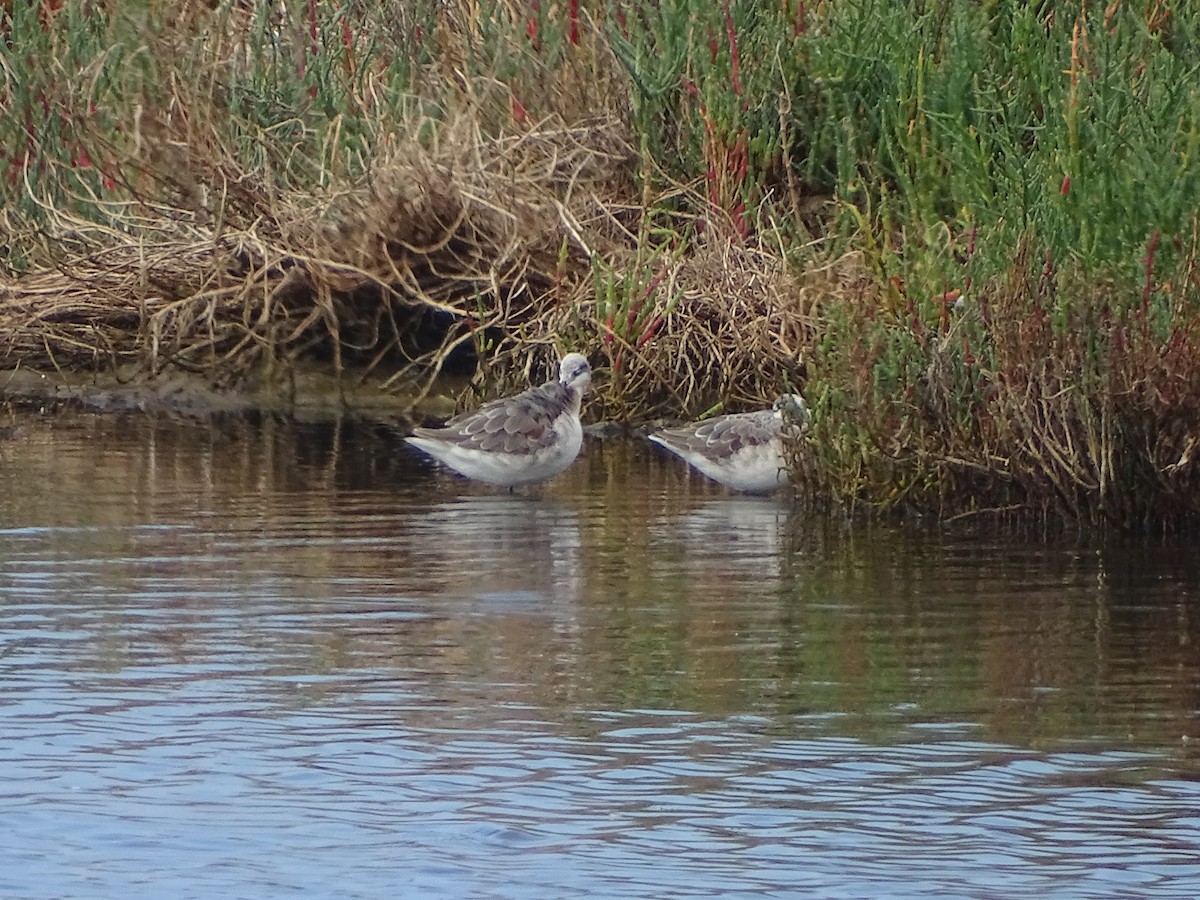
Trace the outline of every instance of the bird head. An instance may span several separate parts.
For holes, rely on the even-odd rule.
[[[569,353],[561,360],[559,379],[566,386],[574,388],[582,392],[586,390],[592,379],[592,371],[586,357],[579,353]]]
[[[811,414],[801,396],[795,393],[782,395],[773,402],[772,408],[783,420],[787,424],[799,427],[801,432],[807,430],[812,420]]]

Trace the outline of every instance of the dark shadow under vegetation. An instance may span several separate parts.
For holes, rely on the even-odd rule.
[[[0,363],[13,367],[148,380],[186,370],[224,389],[283,382],[312,367],[419,400],[447,373],[473,375],[465,405],[549,377],[560,353],[583,349],[600,373],[585,410],[592,420],[682,419],[763,405],[783,390],[803,391],[816,421],[794,460],[801,501],[819,509],[912,512],[955,523],[1036,519],[1133,529],[1183,530],[1200,520],[1200,274],[1200,11],[1149,0],[1119,4],[922,2],[636,3],[507,0],[328,5],[42,2],[0,8],[0,241],[9,249],[0,276]]]

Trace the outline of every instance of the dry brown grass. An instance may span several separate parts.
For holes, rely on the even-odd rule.
[[[549,193],[530,179],[522,184],[511,178],[514,154],[495,144],[470,148],[490,155],[473,173],[410,146],[383,165],[374,188],[347,194],[334,203],[328,222],[296,205],[277,207],[270,216],[230,216],[250,223],[218,230],[197,224],[195,216],[183,210],[159,209],[144,214],[133,233],[104,232],[84,222],[60,216],[51,232],[75,237],[75,245],[97,249],[47,248],[47,258],[58,257],[58,265],[4,284],[0,310],[5,338],[0,350],[7,359],[74,367],[136,362],[152,374],[167,364],[208,371],[224,379],[242,376],[272,361],[293,362],[320,350],[340,366],[345,353],[374,352],[379,359],[401,346],[403,328],[425,309],[443,310],[464,324],[490,325],[491,318],[477,321],[469,299],[488,292],[503,299],[493,314],[512,312],[512,299],[545,279],[555,259],[540,240],[520,233],[550,208]],[[504,186],[504,197],[478,187],[490,175]],[[459,340],[462,329],[451,325],[452,340]]]
[[[1053,326],[1034,277],[1018,277],[1031,266],[1019,253],[1012,277],[980,300],[987,319],[995,362],[980,437],[974,448],[979,468],[990,467],[1024,506],[1067,513],[1073,519],[1110,521],[1130,528],[1156,522],[1169,526],[1200,512],[1200,472],[1192,461],[1200,428],[1200,336],[1194,323],[1161,335],[1142,314],[1119,307],[1127,296],[1103,284],[1083,284],[1082,276],[1065,273],[1063,278],[1080,278],[1079,294],[1095,297],[1066,328]]]
[[[0,211],[0,237],[35,265],[0,281],[0,364],[67,370],[111,369],[126,378],[151,377],[173,367],[203,374],[222,387],[286,378],[299,367],[318,366],[361,378],[371,374],[400,391],[426,391],[443,370],[479,362],[475,395],[511,390],[551,374],[558,354],[582,349],[602,371],[589,406],[598,418],[692,417],[721,401],[733,408],[761,404],[802,378],[812,303],[787,273],[778,239],[768,226],[744,240],[695,184],[679,185],[654,167],[632,133],[630,75],[614,56],[604,24],[581,12],[576,42],[553,51],[527,39],[531,9],[518,3],[491,6],[485,23],[474,0],[437,4],[432,31],[419,38],[422,9],[398,4],[387,53],[355,37],[341,55],[342,32],[317,47],[309,37],[310,10],[237,6],[215,11],[189,4],[165,8],[169,27],[146,34],[150,56],[187,62],[169,73],[161,93],[138,94],[130,127],[104,130],[89,113],[88,96],[63,93],[61,115],[115,183],[103,190],[73,176],[56,181],[89,196],[55,194],[30,178],[23,199],[40,213],[22,219]],[[288,117],[296,65],[316,65],[318,48],[332,62],[337,90],[313,102],[345,105],[329,122],[320,154],[276,138],[230,100],[231,84],[266,85],[250,102],[276,104],[264,118]],[[405,100],[390,93],[388,55],[412,57]],[[262,60],[263,41],[297,57],[274,69]],[[542,26],[562,28],[567,9],[554,6]],[[366,13],[345,20],[373,35]],[[302,129],[310,123],[298,114],[280,127]],[[343,141],[343,125],[360,136]]]
[[[812,330],[807,326],[809,301],[787,274],[777,249],[736,243],[716,235],[694,243],[687,256],[659,254],[654,269],[656,303],[675,297],[657,329],[640,342],[607,319],[595,295],[594,266],[617,272],[644,256],[647,211],[635,205],[631,150],[616,122],[577,124],[547,123],[519,134],[486,136],[475,119],[464,114],[427,143],[410,136],[376,166],[370,185],[336,192],[328,199],[271,197],[243,177],[233,191],[222,167],[192,159],[187,178],[223,182],[222,228],[191,211],[140,204],[136,229],[107,230],[54,211],[43,254],[56,265],[0,284],[0,360],[46,368],[107,368],[151,377],[170,366],[207,374],[219,385],[278,376],[292,366],[316,363],[396,375],[422,374],[426,388],[454,353],[464,351],[485,361],[482,393],[508,389],[551,372],[558,353],[580,348],[612,374],[597,384],[597,415],[622,418],[695,415],[719,399],[738,407],[762,402],[797,380]]]
[[[527,341],[544,344],[571,333],[605,370],[588,403],[595,417],[623,421],[652,417],[695,418],[718,402],[732,410],[764,405],[788,385],[801,384],[805,359],[813,337],[806,297],[786,271],[781,257],[760,246],[754,247],[717,238],[696,242],[684,258],[659,258],[652,269],[652,283],[639,291],[613,315],[589,284],[580,285],[570,302],[546,307],[526,328]],[[636,249],[627,246],[612,256],[635,268]],[[643,324],[632,332],[622,325],[633,315]],[[514,345],[510,352],[519,356],[523,348]]]

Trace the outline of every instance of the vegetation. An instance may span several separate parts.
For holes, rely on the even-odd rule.
[[[9,250],[0,287],[0,356],[24,365],[199,370],[222,382],[274,376],[317,360],[356,378],[373,370],[426,375],[480,359],[488,391],[546,373],[563,348],[585,348],[611,372],[589,407],[599,418],[692,417],[714,406],[761,403],[787,385],[802,387],[817,420],[800,454],[806,483],[834,501],[955,516],[1025,510],[1123,526],[1180,526],[1200,513],[1200,272],[1200,7],[1156,1],[952,0],[488,0],[194,4],[179,0],[8,0],[0,13],[0,237]]]

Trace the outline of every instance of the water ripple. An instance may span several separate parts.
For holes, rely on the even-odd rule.
[[[1191,897],[1200,878],[1200,781],[1196,776],[1195,553],[878,532],[819,532],[778,498],[739,498],[676,476],[654,455],[593,444],[577,466],[543,491],[502,495],[408,464],[395,446],[355,431],[277,423],[212,428],[147,420],[111,424],[84,416],[71,427],[27,426],[0,458],[0,706],[4,711],[0,896],[592,896],[613,897],[910,896]]]

